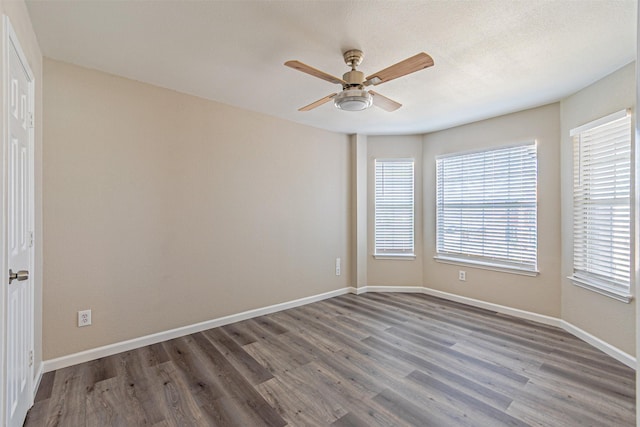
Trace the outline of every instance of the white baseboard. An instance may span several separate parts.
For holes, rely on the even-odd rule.
[[[524,319],[529,320],[548,325],[558,327],[577,337],[629,367],[636,370],[636,358],[608,343],[566,321],[557,318],[500,305],[487,302],[427,288],[422,288],[423,293],[449,300],[462,303],[473,306],[490,310]]]
[[[636,358],[611,345],[566,321],[553,317],[462,296],[420,286],[362,286],[360,287],[348,287],[283,303],[273,305],[174,329],[96,348],[45,361],[40,366],[38,378],[38,383],[43,372],[47,372],[149,345],[232,323],[308,304],[348,293],[359,295],[368,292],[386,292],[421,293],[485,309],[544,324],[561,328],[592,345],[617,360],[633,369],[636,369]]]
[[[410,293],[422,293],[424,288],[420,286],[364,286],[357,288],[355,293],[358,295],[368,292],[387,292]]]
[[[49,360],[44,362],[44,373],[70,366],[138,348],[214,328],[260,316],[308,304],[348,293],[356,293],[356,288],[346,287],[340,289],[291,301],[251,310],[232,315],[222,317],[141,337],[95,348]]]
[[[473,306],[524,319],[533,321],[547,325],[558,327],[561,327],[561,320],[557,318],[536,313],[510,307],[462,296],[441,291],[429,288],[423,287],[421,291],[425,294]]]
[[[562,320],[561,328],[586,342],[629,367],[635,370],[637,366],[636,362],[636,358],[589,333],[566,321]]]

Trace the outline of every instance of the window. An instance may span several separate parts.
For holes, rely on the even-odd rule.
[[[574,255],[572,281],[578,285],[626,302],[630,301],[631,247],[631,207],[630,203],[631,189],[631,117],[626,111],[621,111],[572,130],[574,166],[573,211],[573,249]]]
[[[524,274],[536,274],[537,262],[537,145],[533,142],[519,145],[481,151],[441,156],[436,159],[437,198],[436,203],[436,259],[445,262],[464,262],[487,268],[517,272]]]
[[[376,159],[375,167],[375,256],[414,256],[414,159]]]

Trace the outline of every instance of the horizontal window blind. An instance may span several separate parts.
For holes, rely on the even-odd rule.
[[[573,243],[574,261],[573,279],[604,290],[624,295],[630,293],[631,258],[630,254],[631,246],[631,117],[625,112],[619,112],[605,120],[594,122],[593,126],[586,125],[573,132],[574,162],[574,187],[573,198],[574,220],[574,239]]]
[[[436,242],[438,255],[489,264],[535,271],[537,267],[537,154],[535,142],[520,145],[469,153],[464,153],[439,157],[436,162],[437,196],[436,217]]]
[[[376,159],[375,164],[375,255],[414,255],[414,159]]]

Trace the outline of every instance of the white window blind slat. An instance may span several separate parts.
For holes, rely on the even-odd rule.
[[[375,159],[375,255],[384,255],[393,256],[414,254],[414,159]]]
[[[482,262],[533,271],[537,269],[537,154],[535,142],[520,145],[476,152],[456,154],[439,157],[436,162],[437,196],[436,217],[436,237],[437,253],[449,259],[454,258],[476,262]]]
[[[579,284],[603,290],[606,295],[612,293],[622,296],[628,296],[630,292],[631,250],[631,116],[625,111],[621,111],[571,131],[574,153],[574,183],[573,201],[574,235],[573,248],[574,256],[573,279]]]

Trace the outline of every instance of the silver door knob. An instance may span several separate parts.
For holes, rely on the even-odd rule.
[[[9,284],[11,284],[13,280],[23,281],[28,279],[29,277],[29,271],[25,270],[21,270],[15,273],[10,269],[9,272]]]

